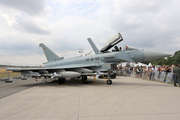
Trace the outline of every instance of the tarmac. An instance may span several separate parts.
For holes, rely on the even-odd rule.
[[[13,83],[8,83],[0,82],[0,120],[180,120],[180,96],[178,91],[180,91],[180,87],[175,87],[171,84],[162,83],[158,82],[145,80],[138,78],[119,76],[115,79],[113,79],[112,85],[107,85],[105,80],[97,79],[96,84],[87,83],[83,83],[80,81],[76,81],[68,80],[65,85],[59,85],[56,83],[50,83],[42,82],[42,80],[38,80],[38,82],[31,78],[27,80],[14,80]],[[89,77],[87,81],[93,81],[93,77]]]

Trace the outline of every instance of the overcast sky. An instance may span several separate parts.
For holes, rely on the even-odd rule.
[[[173,53],[180,49],[180,1],[176,0],[103,0],[0,0],[0,64],[4,63],[24,65],[36,65],[41,64],[47,61],[39,44],[43,43],[60,56],[64,56],[66,58],[74,57],[79,55],[78,49],[84,49],[85,54],[93,50],[86,39],[90,36],[100,50],[108,40],[117,33],[121,33],[124,40],[117,46],[122,46],[127,45],[142,49],[168,53]]]

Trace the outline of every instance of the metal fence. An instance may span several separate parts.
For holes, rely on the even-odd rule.
[[[8,72],[3,72],[5,73],[0,73],[0,81],[9,81],[10,77],[10,73]]]
[[[146,72],[142,72],[141,74],[141,72],[137,73],[135,71],[127,70],[129,71],[120,70],[118,72],[117,70],[117,75],[120,76],[129,76],[139,78],[151,80],[163,82],[169,83],[173,83],[173,75],[170,71],[169,73],[156,71],[155,73]]]
[[[21,79],[21,74],[19,73],[5,72],[1,73],[0,74],[0,82],[12,83],[11,82],[13,81],[10,81],[10,78],[15,79]]]

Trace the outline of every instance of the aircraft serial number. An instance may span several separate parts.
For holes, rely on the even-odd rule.
[[[95,58],[91,57],[93,58],[88,58],[87,57],[86,62],[91,61],[95,61],[99,60],[99,57],[93,57]]]

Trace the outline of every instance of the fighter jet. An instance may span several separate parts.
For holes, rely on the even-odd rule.
[[[108,76],[107,84],[111,86],[112,82],[111,78],[113,78],[112,74],[111,73],[111,65],[120,63],[121,62],[131,62],[135,63],[140,62],[153,60],[171,56],[171,54],[162,53],[149,51],[141,50],[133,47],[127,46],[124,47],[123,50],[119,50],[119,48],[115,45],[122,41],[123,39],[120,33],[119,33],[114,36],[105,44],[101,50],[98,49],[90,37],[87,39],[89,42],[95,53],[94,55],[75,57],[67,59],[60,57],[52,51],[45,45],[42,43],[38,45],[43,48],[43,50],[48,62],[45,63],[38,68],[28,68],[24,69],[20,68],[7,68],[7,71],[20,72],[25,77],[29,75],[37,79],[37,78],[44,77],[45,79],[56,80],[57,80],[59,84],[63,84],[66,82],[66,78],[73,78],[71,79],[81,78],[83,82],[84,81],[87,80],[87,76],[95,76],[99,75],[104,76],[104,75]],[[115,50],[111,51],[112,52],[108,51],[114,46]]]

